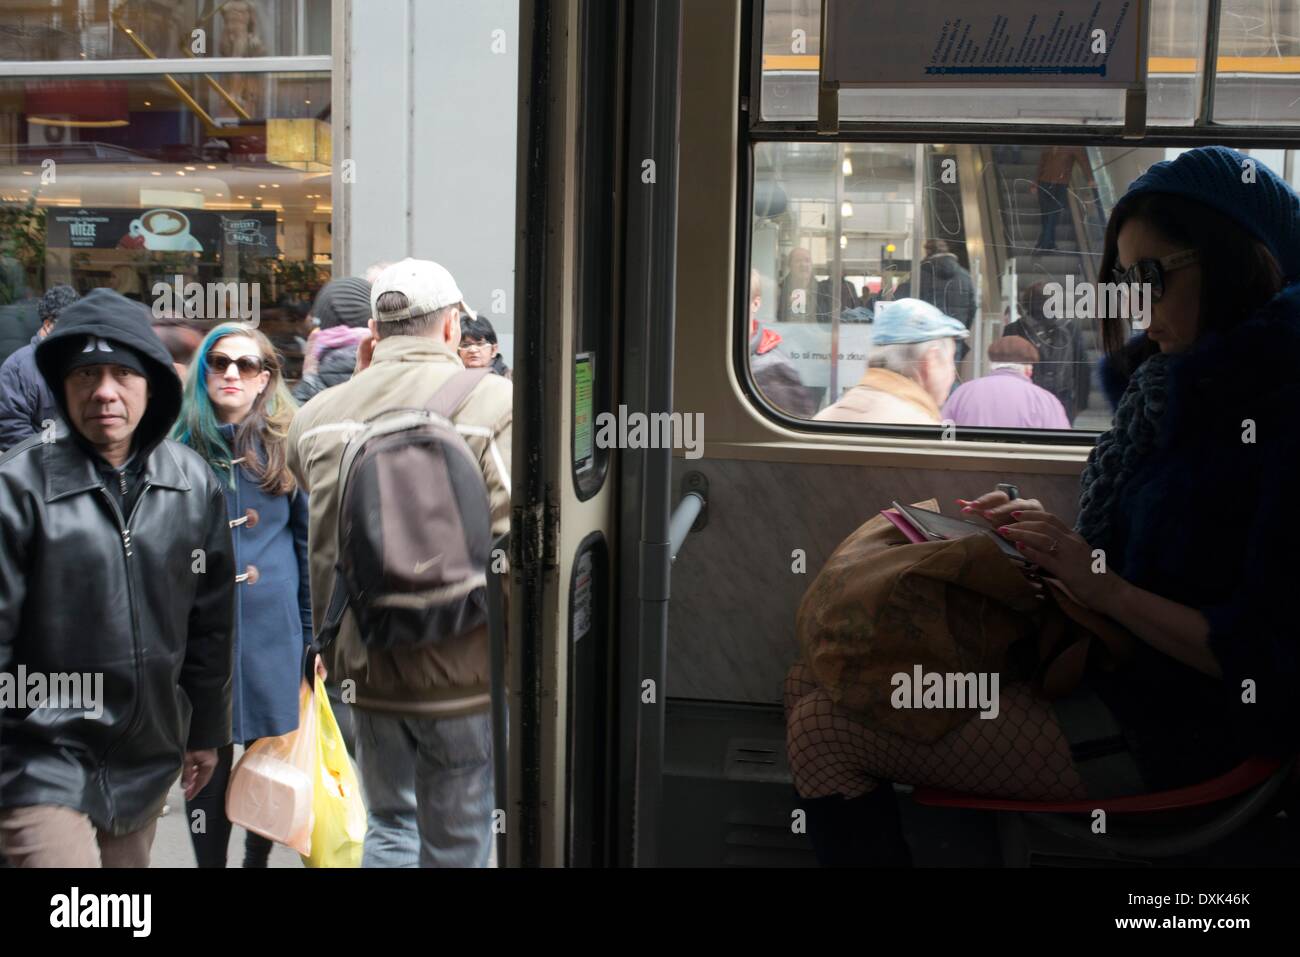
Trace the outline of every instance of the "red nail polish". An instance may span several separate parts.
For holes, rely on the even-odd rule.
[[[1009,536],[1010,532],[1008,528],[1002,527],[996,530],[999,534],[1005,537]]]
[[[1018,519],[1022,516],[1023,512],[1019,511],[1014,511],[1016,512],[1011,513],[1013,518]]]

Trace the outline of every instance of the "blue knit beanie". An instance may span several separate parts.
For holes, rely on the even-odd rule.
[[[1265,245],[1274,256],[1288,282],[1300,278],[1300,199],[1287,183],[1259,161],[1227,147],[1209,146],[1189,150],[1173,160],[1155,164],[1133,183],[1116,207],[1117,211],[1136,196],[1148,193],[1161,193],[1184,197],[1209,207],[1232,219]]]

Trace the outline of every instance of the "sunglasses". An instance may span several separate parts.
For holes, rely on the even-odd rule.
[[[1114,282],[1127,285],[1138,284],[1148,285],[1151,291],[1152,301],[1158,301],[1164,293],[1166,273],[1197,263],[1200,255],[1194,250],[1186,250],[1158,259],[1141,259],[1123,271],[1118,267],[1112,268],[1112,277]]]
[[[233,363],[237,367],[241,378],[246,379],[256,378],[264,369],[263,361],[259,358],[246,356],[234,359],[228,356],[219,354],[213,354],[208,357],[209,373],[218,376],[225,376],[229,368]]]

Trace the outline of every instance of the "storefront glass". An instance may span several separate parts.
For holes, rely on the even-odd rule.
[[[38,300],[49,287],[67,283],[81,293],[104,285],[201,330],[229,317],[257,323],[284,354],[289,379],[299,375],[311,301],[331,275],[332,151],[329,71],[125,74],[106,64],[103,74],[85,74],[84,66],[53,75],[0,77],[0,337],[6,354],[36,332]],[[190,12],[230,24],[234,6],[323,12],[324,37],[306,27],[322,21],[259,18],[274,53],[328,47],[328,3],[135,3],[113,4],[126,21],[160,30],[163,19],[144,16],[167,7],[186,28]],[[91,3],[9,4],[0,19],[0,43],[11,41],[20,13],[28,31],[38,22],[73,38],[95,59],[124,55],[94,31],[108,21],[107,4]],[[85,23],[71,16],[85,11]]]

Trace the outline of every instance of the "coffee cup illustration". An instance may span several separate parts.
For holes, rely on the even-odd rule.
[[[153,251],[201,251],[201,245],[190,233],[191,225],[187,216],[182,212],[171,209],[152,209],[131,222],[128,230],[131,238],[137,241],[143,240],[144,248]]]

